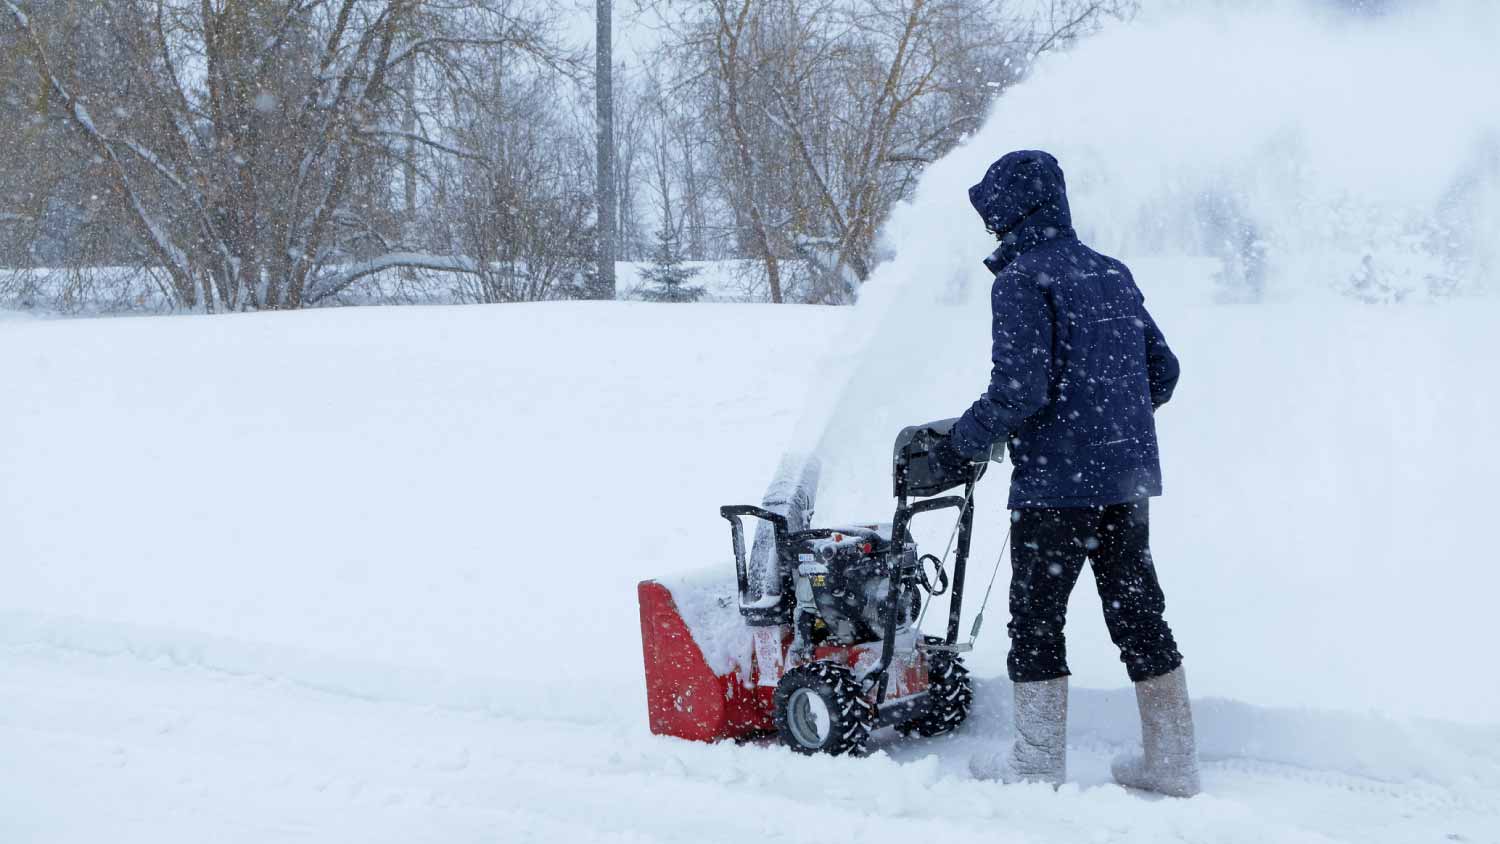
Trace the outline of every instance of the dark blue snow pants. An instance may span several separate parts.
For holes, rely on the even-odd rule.
[[[1087,559],[1091,563],[1108,630],[1133,683],[1171,672],[1183,661],[1164,616],[1165,602],[1150,555],[1148,499],[1101,507],[1019,509],[1012,512],[1012,567],[1009,634],[1012,640],[1007,673],[1015,683],[1048,680],[1068,675],[1064,630],[1068,599]]]

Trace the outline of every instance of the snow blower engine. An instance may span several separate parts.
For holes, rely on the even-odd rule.
[[[802,753],[862,753],[872,730],[890,725],[903,735],[935,736],[955,729],[967,716],[972,703],[972,686],[959,654],[970,647],[957,641],[973,517],[973,491],[985,463],[957,476],[944,472],[930,453],[956,420],[945,420],[901,430],[894,447],[893,486],[897,502],[891,523],[800,529],[782,512],[750,505],[724,506],[719,513],[729,521],[737,578],[731,583],[725,577],[641,582],[639,594],[650,728],[654,733],[701,741],[744,740],[774,734],[786,745]],[[909,532],[916,517],[948,508],[957,512],[951,579],[942,557],[920,554]],[[947,636],[923,636],[918,628],[926,600],[949,594]],[[747,557],[744,519],[760,520],[762,540]],[[932,498],[961,486],[964,494]]]

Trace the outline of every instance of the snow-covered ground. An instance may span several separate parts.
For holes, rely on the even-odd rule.
[[[805,759],[773,747],[702,746],[648,735],[633,584],[641,578],[730,564],[718,504],[756,500],[811,395],[836,368],[861,309],[616,304],[348,310],[256,316],[6,322],[0,339],[0,753],[0,841],[824,841],[832,830],[864,840],[1500,842],[1500,679],[1487,666],[1500,623],[1490,608],[1500,580],[1486,542],[1499,396],[1484,374],[1500,357],[1493,304],[1450,308],[1167,307],[1158,315],[1186,364],[1182,390],[1162,417],[1169,492],[1155,507],[1155,548],[1197,699],[1208,794],[1190,801],[1152,801],[1108,785],[1107,757],[1134,740],[1133,703],[1086,585],[1079,588],[1070,628],[1075,679],[1070,785],[1061,791],[972,783],[962,773],[968,753],[1007,734],[1003,625],[993,618],[972,662],[982,681],[976,716],[954,737],[886,746],[871,759]],[[983,319],[959,303],[936,310],[958,328],[934,350],[923,385],[851,393],[865,416],[832,451],[825,513],[883,514],[892,425],[955,413],[983,382]],[[1003,472],[983,483],[976,567],[986,570],[1002,534]],[[946,363],[978,349],[974,367]]]

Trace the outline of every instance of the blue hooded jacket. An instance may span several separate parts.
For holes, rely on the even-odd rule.
[[[993,317],[993,367],[989,387],[953,427],[952,444],[960,456],[983,460],[992,443],[1008,439],[1013,469],[1009,508],[1107,506],[1161,494],[1161,477],[1153,410],[1169,400],[1179,375],[1179,365],[1150,314],[1127,266],[1084,246],[1073,229],[1062,170],[1053,156],[1037,150],[1005,154],[969,192],[971,202],[1001,244],[984,263],[996,275],[991,294]]]

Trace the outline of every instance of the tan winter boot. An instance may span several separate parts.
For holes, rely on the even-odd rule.
[[[1176,797],[1190,797],[1200,792],[1200,776],[1196,751],[1194,729],[1184,670],[1181,666],[1171,672],[1134,684],[1142,726],[1143,753],[1122,755],[1114,760],[1111,767],[1114,780],[1124,786]]]
[[[1006,783],[1025,782],[1044,782],[1060,786],[1066,778],[1066,740],[1068,677],[1049,680],[1014,684],[1014,702],[1015,740],[1010,750],[999,753],[975,756],[970,763],[970,771],[976,778]]]

